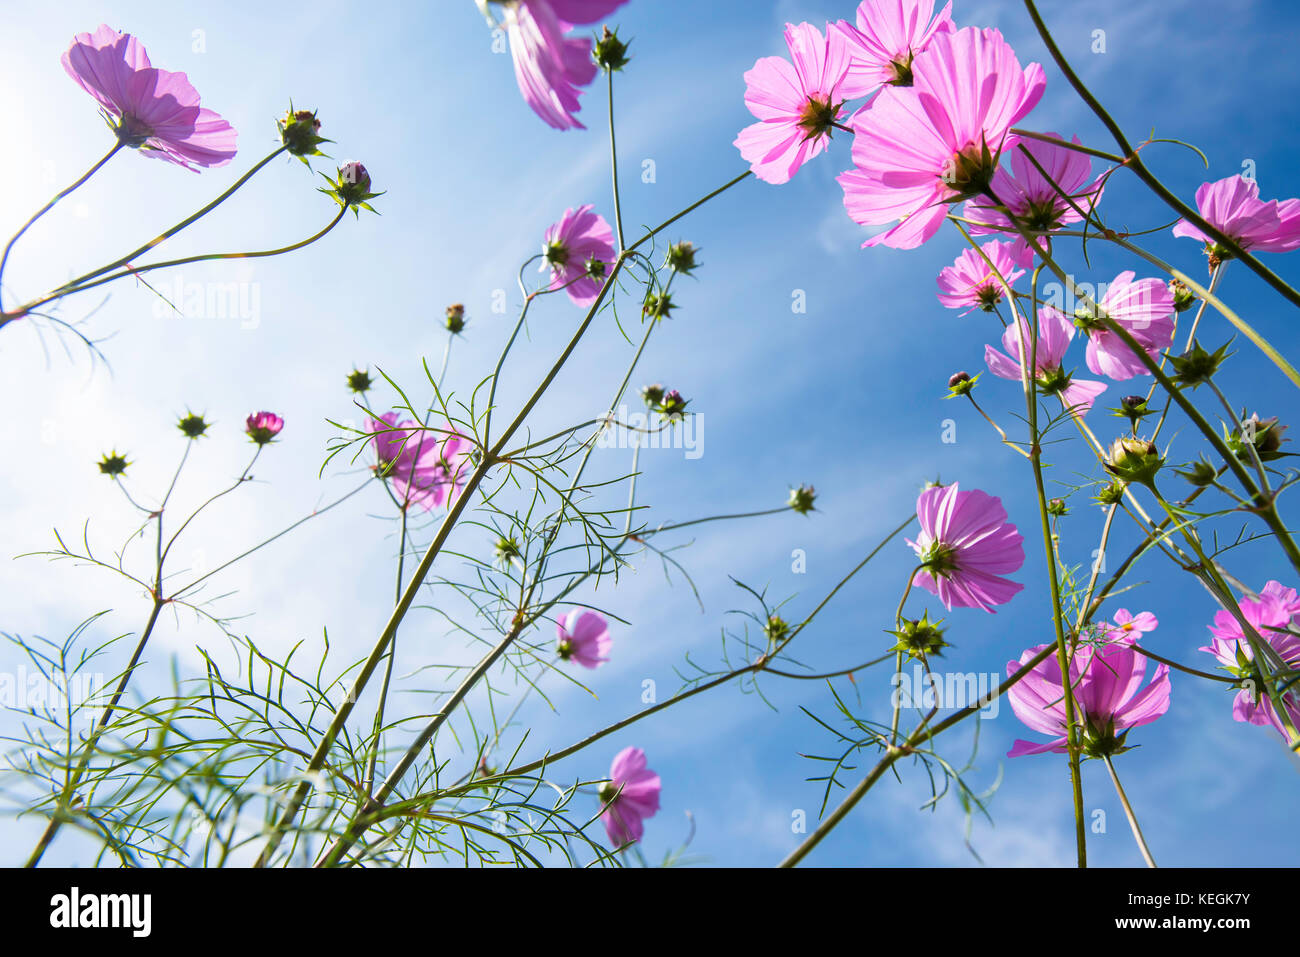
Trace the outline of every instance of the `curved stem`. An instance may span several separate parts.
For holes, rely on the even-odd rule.
[[[58,203],[85,183],[119,151],[125,146],[119,139],[108,152],[74,183],[58,193],[21,226],[6,244],[0,258],[0,301],[3,295],[3,276],[12,248],[25,232]],[[0,327],[11,319],[19,317],[28,310],[22,309],[11,315],[3,312],[2,302],[0,302]]]
[[[246,252],[197,255],[124,269],[120,272],[98,278],[67,292],[58,290],[20,308],[26,311],[40,306],[69,294],[83,291],[130,276],[137,276],[158,269],[205,261],[271,257],[298,250],[312,244],[325,236],[340,222],[349,207],[340,205],[339,212],[324,228],[306,239],[289,245],[268,250]]]
[[[82,283],[112,270],[128,264],[132,260],[156,247],[205,216],[230,197],[260,170],[276,157],[285,151],[287,147],[281,146],[256,164],[218,197],[195,213],[160,234],[152,240],[113,262],[105,266],[70,281],[59,288],[59,292],[73,292]]]

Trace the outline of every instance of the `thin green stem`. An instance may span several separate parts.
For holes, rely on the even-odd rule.
[[[1136,842],[1141,853],[1148,867],[1153,869],[1157,866],[1147,845],[1136,817],[1126,794],[1114,768],[1111,756],[1105,755],[1103,759],[1106,765]]]
[[[85,183],[109,161],[124,145],[119,139],[110,150],[83,175],[72,184],[58,193],[21,226],[6,244],[0,258],[0,298],[3,294],[3,276],[13,247],[26,231],[58,203]],[[0,302],[0,328],[9,321],[22,315],[28,310],[24,308],[12,314],[4,313]]]

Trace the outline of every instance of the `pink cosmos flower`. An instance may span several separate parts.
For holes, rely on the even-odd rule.
[[[922,529],[916,541],[908,540],[924,568],[916,573],[913,583],[938,596],[950,610],[953,606],[981,608],[993,614],[993,605],[1005,604],[1025,586],[1001,576],[1018,570],[1024,562],[1023,540],[1013,524],[1007,523],[1007,514],[998,498],[978,490],[961,491],[955,482],[948,486],[937,486],[924,490],[918,498],[917,514]]]
[[[597,612],[575,609],[557,623],[558,649],[560,657],[564,660],[572,660],[589,669],[594,669],[609,660],[608,656],[612,641],[605,618]]]
[[[1287,731],[1271,700],[1263,690],[1262,677],[1253,664],[1254,652],[1237,619],[1228,610],[1219,610],[1209,629],[1213,636],[1210,644],[1199,649],[1215,656],[1230,673],[1252,684],[1248,687],[1242,687],[1234,699],[1233,716],[1236,721],[1260,725],[1271,725],[1286,738]],[[1296,634],[1300,616],[1300,602],[1294,589],[1286,588],[1276,581],[1270,581],[1259,594],[1258,600],[1243,598],[1237,602],[1243,617],[1289,668],[1300,669],[1300,634]],[[1300,694],[1293,688],[1287,698],[1287,709],[1293,724],[1300,728]],[[1277,673],[1277,662],[1271,662],[1270,672]]]
[[[1157,358],[1159,351],[1170,346],[1174,332],[1174,299],[1168,284],[1159,279],[1151,278],[1134,282],[1134,271],[1125,271],[1117,276],[1108,286],[1099,304],[1103,312],[1124,328],[1142,345],[1149,356]],[[1117,335],[1084,315],[1076,314],[1076,323],[1088,337],[1086,364],[1092,372],[1117,380],[1125,380],[1135,376],[1149,374],[1147,368],[1129,346]]]
[[[1011,243],[994,240],[983,244],[979,251],[969,248],[964,249],[952,265],[942,269],[937,280],[940,291],[936,296],[944,306],[954,309],[969,306],[961,315],[965,315],[977,308],[990,311],[1010,293],[1009,285],[1025,274],[1025,270],[1017,267]],[[994,270],[990,268],[984,257],[993,263]]]
[[[841,33],[848,46],[849,66],[842,92],[849,100],[867,96],[884,84],[907,86],[913,83],[912,64],[915,55],[923,51],[935,34],[951,32],[954,28],[951,18],[951,2],[947,3],[938,15],[934,15],[935,0],[863,0],[857,10],[855,26],[841,20],[829,28]]]
[[[579,88],[587,86],[595,78],[598,68],[592,57],[591,38],[565,35],[574,25],[594,23],[624,4],[628,0],[505,0],[503,25],[506,30],[518,85],[525,101],[550,127],[557,129],[585,129],[573,114],[580,111]]]
[[[1123,749],[1128,729],[1152,723],[1168,710],[1171,686],[1168,666],[1159,663],[1149,684],[1142,688],[1148,658],[1134,649],[1130,639],[1097,645],[1085,644],[1078,646],[1070,663],[1070,679],[1078,717],[1083,727],[1083,751],[1091,756],[1113,755]],[[1017,740],[1007,755],[1011,757],[1052,752],[1065,753],[1068,749],[1061,675],[1057,657],[1051,654],[1007,692],[1015,716],[1031,729],[1054,737],[1046,744]],[[1007,663],[1007,675],[1011,676],[1047,645],[1040,645],[1025,651],[1019,660]]]
[[[1141,612],[1135,616],[1126,609],[1118,609],[1113,617],[1114,627],[1108,631],[1108,637],[1113,640],[1127,640],[1136,641],[1144,634],[1151,632],[1158,626],[1158,619],[1150,612]]]
[[[598,296],[610,264],[616,255],[612,229],[601,216],[592,212],[594,205],[588,204],[574,209],[568,209],[560,220],[547,229],[545,235],[543,271],[551,269],[550,290],[564,288],[571,300],[579,306],[590,306]]]
[[[841,117],[841,107],[845,97],[841,89],[848,67],[848,52],[842,34],[830,29],[825,36],[811,23],[786,24],[785,37],[793,63],[780,57],[763,57],[743,76],[747,85],[745,103],[758,122],[742,130],[733,142],[758,178],[772,184],[786,184],[800,167],[827,147],[833,126]]]
[[[284,421],[281,417],[271,412],[261,411],[249,415],[246,420],[246,433],[257,445],[264,445],[272,441],[283,429]]]
[[[415,503],[427,510],[453,502],[465,484],[472,469],[471,444],[463,437],[452,432],[425,431],[418,422],[412,420],[400,421],[398,412],[388,412],[379,419],[370,419],[368,429],[378,461],[376,469],[379,474],[391,481],[404,507]]]
[[[1283,252],[1300,248],[1300,199],[1260,201],[1258,184],[1238,174],[1218,181],[1205,183],[1196,191],[1197,210],[1203,218],[1234,240],[1245,249],[1263,252]],[[1171,230],[1177,236],[1196,239],[1206,243],[1207,251],[1220,259],[1225,258],[1212,239],[1186,220],[1180,220]]]
[[[1041,65],[1034,63],[1022,70],[1013,50],[996,29],[966,28],[955,32],[937,32],[913,62],[914,86],[883,88],[870,105],[854,115],[853,169],[839,176],[846,209],[853,221],[867,225],[896,224],[865,242],[864,246],[884,245],[904,249],[916,248],[935,234],[945,217],[948,204],[978,195],[990,184],[1001,152],[1015,144],[1008,131],[1038,103],[1046,82]]]
[[[1062,362],[1075,331],[1073,324],[1060,311],[1045,305],[1038,312],[1039,331],[1036,352],[1029,336],[1024,336],[1024,354],[1035,358],[1035,377],[1043,392],[1057,395],[1066,409],[1081,417],[1090,410],[1095,400],[1108,387],[1103,383],[1087,380],[1076,380],[1062,368]],[[1007,327],[1002,338],[1005,354],[988,345],[984,348],[986,364],[993,375],[1022,382],[1021,333],[1028,331],[1027,323],[1020,319]]]
[[[184,73],[175,73],[152,67],[144,47],[132,35],[119,33],[102,24],[94,33],[78,33],[61,59],[66,72],[98,102],[122,144],[142,151],[146,154],[196,171],[198,167],[218,167],[228,164],[236,153],[236,131],[219,114],[200,106],[200,97]]]
[[[1090,215],[1100,200],[1104,185],[1103,177],[1091,181],[1091,161],[1087,154],[1034,139],[1024,139],[1010,154],[1011,173],[1000,167],[994,175],[991,190],[1027,231],[1046,233],[1083,220],[1076,207]],[[1030,266],[1034,255],[1031,247],[1018,235],[1010,217],[996,208],[988,197],[976,197],[966,203],[965,217],[985,225],[969,227],[973,235],[1008,235],[1002,230],[1010,230],[1019,262]],[[1044,176],[1019,147],[1029,152],[1051,179]],[[1061,195],[1057,187],[1069,196],[1073,204]],[[1064,139],[1058,133],[1047,133],[1058,139]],[[1072,141],[1077,144],[1081,141],[1075,136]]]
[[[643,819],[653,816],[660,808],[661,781],[659,775],[648,769],[645,754],[640,748],[628,747],[619,752],[612,762],[609,782],[601,785],[599,792],[600,799],[605,808],[601,815],[610,843],[617,848],[641,839],[644,832]]]

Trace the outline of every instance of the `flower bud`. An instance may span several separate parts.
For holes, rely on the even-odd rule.
[[[653,320],[657,320],[669,317],[674,305],[669,294],[648,292],[645,298],[643,306],[643,315]]]
[[[284,425],[283,419],[274,413],[261,411],[249,415],[246,421],[246,432],[252,441],[261,446],[271,442],[280,432]]]
[[[1048,501],[1046,509],[1049,515],[1060,517],[1065,516],[1068,512],[1068,508],[1063,498],[1053,498]]]
[[[1257,413],[1252,413],[1250,417],[1242,421],[1229,437],[1228,445],[1242,458],[1250,462],[1251,456],[1248,444],[1254,446],[1255,452],[1261,461],[1272,461],[1288,454],[1280,452],[1281,443],[1289,440],[1282,438],[1288,426],[1278,424],[1278,418],[1275,416],[1262,420]]]
[[[665,394],[658,410],[669,420],[681,419],[689,402],[683,398],[679,391],[671,390]]]
[[[949,395],[945,398],[950,398],[969,395],[975,386],[980,374],[973,377],[963,370],[950,376],[948,381]]]
[[[277,121],[282,143],[290,154],[302,158],[306,164],[305,156],[324,155],[319,149],[319,144],[330,141],[318,135],[321,124],[314,111],[294,110],[291,105],[285,116]]]
[[[178,428],[189,438],[193,440],[203,436],[209,426],[202,416],[192,413],[188,413],[178,421]]]
[[[942,655],[942,648],[948,646],[943,637],[945,631],[938,627],[942,620],[932,623],[928,622],[928,610],[921,619],[915,620],[904,619],[900,630],[887,632],[900,639],[890,650],[903,651],[911,658],[921,659],[931,655]]]
[[[789,634],[789,625],[779,615],[773,614],[768,619],[764,627],[764,632],[770,643],[775,644],[783,640]]]
[[[332,179],[323,173],[321,174],[331,186],[320,191],[329,195],[344,208],[351,208],[356,216],[358,207],[375,212],[367,201],[384,193],[371,192],[371,178],[364,165],[356,161],[348,161],[338,168],[336,179]]]
[[[814,503],[816,495],[814,487],[810,485],[802,485],[797,488],[792,488],[787,502],[788,506],[799,514],[806,514],[814,509]]]
[[[665,264],[671,270],[684,274],[690,274],[697,266],[696,255],[698,251],[691,242],[683,241],[669,246]]]
[[[500,536],[494,546],[494,550],[497,560],[503,564],[508,564],[520,558],[521,553],[519,543],[514,537]]]
[[[1196,302],[1196,297],[1182,280],[1174,279],[1169,281],[1168,285],[1173,297],[1175,311],[1180,313],[1186,311]]]
[[[1150,486],[1163,461],[1155,444],[1146,440],[1130,436],[1122,436],[1113,442],[1108,452],[1105,466],[1106,470],[1127,483],[1137,483]]]
[[[652,409],[659,408],[663,400],[665,393],[664,387],[658,383],[642,387],[641,393],[646,405]]]
[[[103,474],[115,477],[123,474],[130,463],[129,463],[125,457],[115,452],[105,454],[98,464],[99,471]]]
[[[453,334],[458,334],[465,328],[465,309],[463,304],[457,303],[446,307],[445,324],[446,328]]]
[[[1122,398],[1120,402],[1120,407],[1111,411],[1114,416],[1127,418],[1132,429],[1136,432],[1138,422],[1155,411],[1149,408],[1147,397],[1140,395],[1130,395]]]
[[[1190,470],[1176,472],[1195,487],[1203,487],[1212,484],[1217,478],[1218,471],[1213,464],[1203,458],[1193,464]]]
[[[619,40],[616,31],[612,32],[605,25],[602,33],[595,43],[593,51],[593,58],[600,67],[607,71],[619,71],[631,60],[627,55],[628,45]]]
[[[1125,487],[1123,481],[1115,480],[1101,489],[1097,496],[1097,501],[1101,504],[1107,506],[1117,505],[1122,501]]]
[[[355,370],[347,376],[347,384],[349,389],[355,393],[364,393],[373,387],[373,382],[367,370]]]
[[[1180,385],[1194,387],[1210,381],[1227,355],[1228,343],[1212,353],[1208,352],[1194,340],[1190,348],[1180,356],[1168,356],[1175,373],[1174,380]]]

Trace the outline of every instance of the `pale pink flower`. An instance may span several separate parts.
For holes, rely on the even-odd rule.
[[[594,669],[608,660],[612,641],[606,620],[598,612],[575,609],[557,623],[558,653],[563,660],[572,660],[589,669]]]
[[[1010,286],[1026,272],[1018,266],[1013,256],[1013,247],[1011,243],[994,240],[983,244],[979,251],[969,248],[963,250],[952,265],[942,269],[937,280],[940,291],[936,296],[944,306],[954,309],[967,308],[962,316],[978,308],[989,311],[1010,295]]]
[[[398,412],[388,412],[377,419],[370,419],[368,429],[377,459],[376,471],[390,481],[403,507],[416,504],[428,510],[446,503],[450,505],[464,486],[472,469],[472,443],[449,429],[443,431],[425,430],[420,423],[412,420],[400,421]]]
[[[549,268],[551,272],[550,290],[563,288],[575,304],[588,307],[596,300],[615,255],[613,232],[607,221],[593,211],[593,205],[589,204],[573,209],[568,209],[560,220],[548,228],[545,234],[543,271]]]
[[[1236,241],[1243,249],[1261,252],[1283,252],[1300,248],[1300,199],[1260,201],[1258,184],[1238,174],[1218,181],[1205,183],[1196,191],[1197,210],[1205,220]],[[1206,243],[1208,251],[1220,259],[1227,258],[1222,250],[1213,249],[1217,243],[1185,219],[1173,226],[1173,233],[1177,236],[1196,239]]]
[[[1066,409],[1081,417],[1090,410],[1096,398],[1107,388],[1106,384],[1089,380],[1077,380],[1063,370],[1062,363],[1075,330],[1068,318],[1051,306],[1040,307],[1038,315],[1039,330],[1036,351],[1031,337],[1025,334],[1023,346],[1025,356],[1035,358],[1035,378],[1043,393],[1057,395]],[[985,346],[985,360],[990,371],[999,377],[1023,382],[1021,356],[1021,333],[1029,331],[1023,319],[1019,319],[1005,329],[1002,340],[1006,353],[999,352],[990,345]]]
[[[855,168],[839,176],[846,209],[853,221],[867,225],[896,224],[863,243],[909,249],[921,245],[938,231],[951,203],[978,195],[989,185],[1002,151],[1015,143],[1008,131],[1036,105],[1046,84],[1042,67],[1034,62],[1022,70],[1014,52],[997,30],[969,28],[936,34],[913,62],[914,86],[887,86],[850,122],[855,132],[852,154]]]
[[[992,193],[1015,217],[1020,226],[1033,233],[1046,233],[1083,220],[1078,210],[1090,215],[1100,201],[1104,185],[1103,177],[1091,180],[1091,159],[1081,152],[1034,139],[1024,138],[1010,153],[1011,173],[1001,166],[994,175],[991,186]],[[966,218],[985,225],[970,225],[972,235],[1003,235],[1014,241],[1018,261],[1025,265],[1031,264],[1034,254],[1006,213],[993,207],[992,199],[983,196],[968,200],[965,209]],[[1021,149],[1028,151],[1046,173],[1046,177]],[[1063,139],[1058,133],[1047,133],[1058,139]],[[1081,142],[1076,135],[1072,141],[1077,144]],[[1048,238],[1040,237],[1040,242],[1045,244]]]
[[[1213,625],[1209,626],[1212,637],[1210,644],[1199,649],[1215,656],[1230,673],[1251,684],[1241,688],[1234,699],[1233,716],[1236,721],[1260,725],[1271,725],[1286,738],[1285,725],[1263,688],[1262,677],[1254,665],[1254,651],[1240,624],[1232,613],[1225,609],[1216,612]],[[1300,636],[1297,632],[1300,621],[1300,602],[1294,589],[1286,588],[1276,581],[1269,581],[1256,599],[1241,598],[1237,603],[1242,615],[1261,639],[1271,647],[1290,669],[1300,669]],[[1300,692],[1293,686],[1287,695],[1286,707],[1294,725],[1300,729]],[[1278,670],[1276,662],[1271,662],[1270,672],[1275,674]]]
[[[1134,282],[1134,271],[1124,271],[1108,285],[1099,305],[1103,313],[1129,332],[1153,360],[1172,342],[1174,331],[1174,299],[1167,283],[1154,277]],[[1088,337],[1086,364],[1092,372],[1117,380],[1123,380],[1150,373],[1145,364],[1121,338],[1089,316],[1076,314],[1076,323]]]
[[[848,67],[847,49],[841,34],[830,29],[825,36],[812,24],[786,25],[785,38],[793,63],[781,57],[761,57],[745,75],[747,107],[759,121],[741,131],[733,143],[759,179],[772,184],[786,183],[802,165],[826,149],[833,127],[841,118],[844,95],[841,89]]]
[[[1168,711],[1171,687],[1168,666],[1159,663],[1149,684],[1142,686],[1148,658],[1135,649],[1131,640],[1079,645],[1070,662],[1070,677],[1077,718],[1082,725],[1083,753],[1096,757],[1115,754],[1125,749],[1127,730],[1153,722]],[[1052,736],[1053,740],[1041,744],[1017,739],[1007,756],[1011,757],[1052,752],[1063,753],[1068,750],[1064,695],[1058,659],[1054,653],[1043,660],[1006,692],[1016,716],[1031,729]],[[1007,663],[1007,675],[1012,676],[1047,645],[1040,645],[1026,650],[1019,660]]]
[[[1024,586],[1001,576],[1018,570],[1024,563],[1023,538],[1007,520],[1007,513],[998,498],[978,490],[961,491],[956,483],[948,486],[934,486],[923,491],[918,498],[917,513],[921,529],[916,541],[908,540],[923,567],[914,577],[913,583],[938,596],[949,609],[955,606],[981,608],[993,614],[993,606],[1009,602]]]
[[[644,831],[643,819],[653,816],[660,808],[661,781],[659,775],[648,769],[644,750],[629,746],[619,752],[613,760],[610,771],[610,781],[600,786],[599,795],[604,808],[601,815],[610,843],[617,848],[642,839]]]
[[[1141,636],[1154,630],[1158,625],[1158,620],[1155,615],[1150,612],[1143,611],[1134,616],[1126,609],[1121,608],[1117,610],[1113,617],[1114,627],[1108,629],[1108,637],[1112,640],[1123,640],[1134,641],[1139,640]]]
[[[842,34],[847,44],[849,65],[842,92],[846,98],[855,99],[869,95],[882,85],[912,85],[912,63],[915,55],[923,51],[935,34],[951,32],[954,28],[951,18],[951,1],[938,14],[934,15],[935,0],[864,0],[858,6],[855,25],[840,21],[829,28]]]
[[[594,23],[622,5],[627,0],[504,0],[504,22],[519,88],[527,104],[553,129],[585,129],[574,114],[580,111],[580,88],[592,83],[598,69],[592,57],[591,38],[566,35],[573,25]]]
[[[144,47],[131,34],[121,34],[102,24],[94,33],[77,34],[61,60],[66,72],[98,102],[121,143],[151,156],[197,171],[197,167],[218,167],[229,163],[236,153],[236,131],[218,114],[200,106],[200,97],[185,75],[152,67]]]

